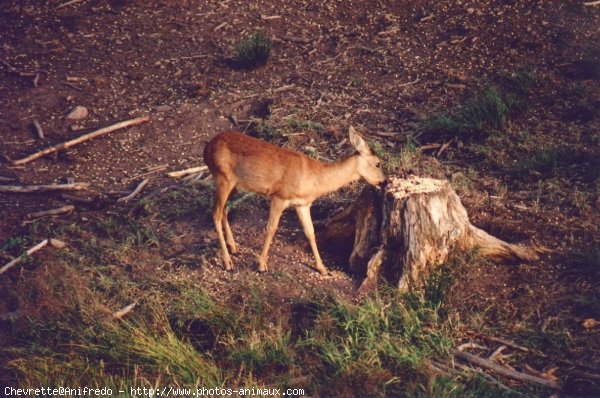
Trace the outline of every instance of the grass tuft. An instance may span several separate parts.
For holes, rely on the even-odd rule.
[[[262,32],[257,32],[242,40],[235,46],[236,60],[240,67],[249,68],[257,67],[265,64],[271,54],[272,44],[269,38]]]

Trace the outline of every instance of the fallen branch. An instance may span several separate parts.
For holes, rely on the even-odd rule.
[[[149,178],[146,178],[135,188],[133,192],[126,196],[118,199],[117,202],[124,202],[128,201],[132,199],[140,193],[142,189],[146,186],[149,181]]]
[[[53,209],[36,212],[30,213],[25,216],[29,219],[38,218],[57,215],[67,214],[72,212],[76,209],[74,205],[67,205],[62,207]]]
[[[586,2],[582,4],[585,6],[595,6],[600,5],[600,1],[593,1],[591,2]]]
[[[49,244],[54,247],[60,249],[64,247],[65,243],[59,240],[55,239],[46,239],[41,242],[26,251],[25,255],[29,256],[43,248]],[[8,263],[1,268],[0,269],[0,275],[16,265],[22,260],[24,256],[19,256]]]
[[[209,167],[205,166],[197,166],[199,167],[194,167],[183,170],[171,172],[167,173],[168,176],[173,178],[177,178],[191,174],[199,173],[200,172],[207,171]]]
[[[149,121],[149,117],[147,116],[137,118],[120,122],[100,129],[84,135],[72,140],[50,147],[21,159],[12,162],[15,165],[21,165],[30,162],[43,156],[63,150],[92,139],[105,134],[127,127],[143,123]]]
[[[454,349],[449,352],[457,358],[462,359],[472,364],[492,371],[503,376],[524,382],[528,382],[538,384],[551,389],[560,389],[560,386],[555,381],[546,379],[509,369],[503,366],[491,361],[472,354]]]
[[[476,332],[469,332],[475,335],[486,340],[502,344],[515,349],[550,360],[554,362],[569,366],[577,367],[582,369],[586,369],[591,371],[600,372],[600,368],[585,364],[573,362],[571,361],[554,356],[546,354],[540,351],[519,345],[509,340],[503,338],[481,334]]]
[[[22,186],[0,185],[0,193],[34,193],[54,191],[63,191],[84,190],[89,188],[90,184],[88,183],[71,183],[69,184],[56,184],[44,185]]]

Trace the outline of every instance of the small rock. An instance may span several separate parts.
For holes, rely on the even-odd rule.
[[[475,9],[471,7],[470,8],[466,8],[468,9],[466,10],[469,15],[473,14],[475,11]]]
[[[600,322],[592,318],[587,318],[589,319],[585,319],[582,323],[583,328],[587,330],[593,329],[600,324]]]
[[[82,106],[77,106],[71,110],[65,117],[66,120],[71,121],[77,121],[85,119],[88,115],[88,109]]]

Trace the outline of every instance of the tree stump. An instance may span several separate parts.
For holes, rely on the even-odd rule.
[[[350,272],[367,275],[359,290],[364,291],[375,286],[378,277],[381,273],[395,281],[400,289],[405,290],[411,285],[420,283],[437,266],[447,261],[451,253],[456,250],[467,251],[477,246],[481,255],[504,261],[532,261],[538,259],[538,249],[507,243],[488,234],[470,223],[467,213],[459,198],[447,181],[412,176],[406,179],[392,177],[382,193],[370,187],[365,188],[359,196],[355,204],[334,217],[327,223],[325,232],[322,236],[325,241],[353,241],[349,262]]]

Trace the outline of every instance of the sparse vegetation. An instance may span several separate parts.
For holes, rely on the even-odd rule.
[[[525,109],[527,105],[526,99],[535,80],[529,73],[521,71],[509,74],[503,73],[498,75],[497,83],[488,85],[474,94],[471,100],[463,105],[459,106],[447,114],[434,115],[425,120],[422,128],[427,135],[461,136],[469,136],[488,135],[490,132],[504,128],[507,119],[510,115]]]
[[[285,119],[287,124],[291,129],[306,130],[313,130],[319,132],[323,130],[323,126],[321,123],[308,120],[297,119],[296,117],[291,116]]]
[[[380,2],[375,10],[364,13],[368,3],[274,1],[232,2],[99,1],[53,7],[52,2],[7,0],[0,15],[2,30],[0,73],[0,183],[10,185],[75,181],[90,182],[92,189],[82,192],[16,195],[0,193],[0,267],[20,255],[24,261],[0,276],[0,386],[24,387],[85,385],[127,390],[131,387],[182,386],[305,388],[305,396],[447,397],[600,396],[600,270],[598,238],[600,230],[600,9],[575,2],[545,2],[538,8],[527,2],[493,0],[489,2]],[[435,177],[450,181],[477,226],[509,242],[539,245],[547,250],[539,261],[503,266],[473,254],[456,258],[450,266],[432,276],[423,290],[401,294],[381,283],[379,292],[363,298],[355,290],[359,281],[344,273],[348,259],[337,245],[319,247],[332,275],[320,280],[308,268],[313,259],[292,209],[284,214],[272,251],[273,271],[257,276],[254,256],[260,252],[269,205],[259,196],[234,195],[230,200],[231,224],[239,246],[234,273],[225,273],[218,263],[219,247],[212,223],[213,189],[192,181],[172,180],[164,172],[200,165],[204,144],[217,132],[232,128],[325,161],[348,155],[350,146],[342,143],[349,125],[361,126],[388,175]],[[488,347],[465,349],[487,359],[500,347],[484,337],[499,337],[543,352],[548,358],[508,347],[495,358],[505,366],[559,380],[563,391],[549,391],[505,378],[452,358],[449,349],[474,342]],[[24,169],[9,162],[92,128],[149,113],[153,121],[38,160]],[[362,186],[360,182],[319,200],[312,209],[318,239],[323,220],[352,204]],[[116,203],[110,191],[129,190],[147,174],[151,182],[132,202]],[[70,204],[77,208],[71,214],[32,221],[27,214]],[[65,249],[46,248],[28,257],[26,250],[47,237],[65,241]],[[60,116],[73,106],[86,106],[90,116],[73,124]],[[34,119],[47,135],[40,141],[29,130]],[[120,321],[112,315],[134,302],[138,305]]]
[[[509,108],[501,94],[495,86],[489,86],[480,93],[475,96],[473,100],[464,105],[459,107],[448,115],[439,115],[431,117],[425,121],[423,128],[426,133],[431,135],[438,134],[449,136],[458,135],[465,135],[470,136],[483,133],[485,128],[495,129],[499,129],[503,127],[509,111]]]

